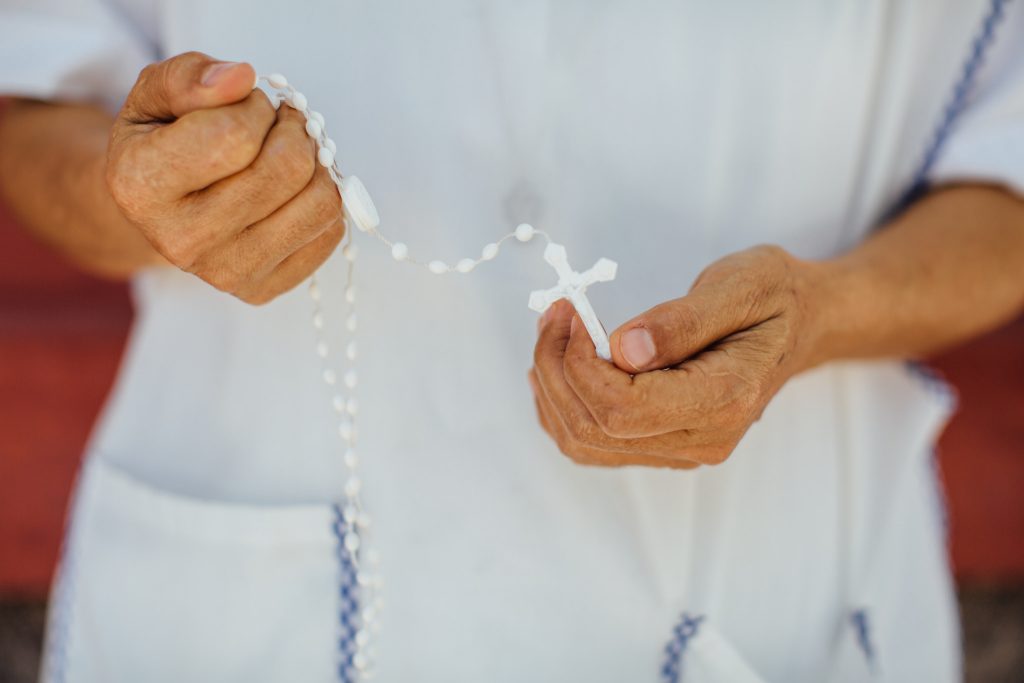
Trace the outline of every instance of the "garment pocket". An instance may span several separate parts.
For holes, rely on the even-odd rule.
[[[336,667],[338,568],[330,505],[291,505],[269,506],[212,502],[175,495],[150,487],[94,456],[85,466],[79,482],[59,579],[52,595],[45,680],[74,682],[165,681],[331,681]]]

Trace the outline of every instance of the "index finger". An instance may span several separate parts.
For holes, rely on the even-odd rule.
[[[203,109],[186,114],[171,124],[162,125],[154,130],[135,136],[127,141],[133,167],[145,173],[144,183],[156,198],[163,201],[173,201],[241,171],[249,166],[258,156],[264,142],[276,119],[277,113],[263,92],[257,89],[240,102],[213,109]]]

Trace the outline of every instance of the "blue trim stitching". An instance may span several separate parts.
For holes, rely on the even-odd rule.
[[[699,628],[705,617],[701,615],[694,617],[684,611],[673,630],[673,637],[664,647],[665,659],[661,671],[661,679],[663,683],[679,683],[681,673],[682,657],[691,639],[697,635]]]
[[[356,569],[351,557],[344,544],[344,538],[348,528],[340,505],[334,504],[332,508],[333,514],[332,531],[337,541],[336,552],[339,568],[338,603],[338,651],[337,676],[339,683],[355,683],[358,679],[358,672],[353,664],[356,651],[356,641],[355,636],[358,629],[359,609],[359,591],[356,575]]]
[[[871,635],[868,611],[864,608],[852,611],[849,616],[850,621],[855,631],[858,645],[864,655],[869,671],[876,673],[877,662],[872,640]]]
[[[908,190],[904,193],[889,216],[895,216],[923,195],[928,189],[927,176],[934,166],[956,122],[968,104],[979,73],[989,49],[994,43],[997,29],[1005,15],[1006,6],[1011,0],[990,0],[990,8],[983,21],[980,31],[973,41],[969,55],[962,68],[961,74],[953,89],[951,97],[944,110],[941,118],[928,144]]]

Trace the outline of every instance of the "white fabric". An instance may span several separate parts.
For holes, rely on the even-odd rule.
[[[562,458],[537,425],[525,377],[535,335],[526,295],[551,279],[538,245],[517,246],[469,276],[437,277],[392,261],[381,247],[366,241],[356,275],[360,296],[360,442],[388,599],[377,681],[654,681],[680,611],[706,617],[682,658],[685,681],[715,681],[741,670],[766,681],[958,680],[959,638],[929,452],[949,405],[898,364],[842,364],[809,372],[784,388],[725,465],[688,472],[583,469]],[[768,241],[807,257],[825,257],[858,243],[908,184],[988,5],[983,2],[678,3],[521,0],[517,3],[304,0],[283,6],[239,1],[105,4],[68,1],[41,11],[34,2],[0,14],[3,89],[35,95],[84,96],[70,74],[83,74],[98,98],[130,84],[108,69],[110,46],[123,45],[124,65],[137,66],[139,45],[154,44],[162,56],[195,49],[287,74],[328,120],[343,169],[363,178],[380,208],[385,232],[423,256],[451,262],[524,220],[550,232],[583,264],[605,255],[620,262],[618,280],[593,291],[593,302],[609,329],[651,305],[682,294],[703,266],[726,253]],[[335,591],[327,503],[338,497],[342,468],[332,411],[318,374],[306,294],[295,291],[262,308],[249,307],[178,271],[152,270],[136,279],[138,317],[116,388],[91,445],[51,634],[51,676],[70,681],[333,681]],[[1019,67],[986,86],[986,117],[965,118],[964,136],[1020,141]],[[955,135],[948,147],[964,177],[1019,177],[1023,155],[1001,162]],[[77,11],[86,26],[121,27],[113,42],[75,42],[55,29]],[[340,300],[342,265],[335,257],[324,272],[329,335],[344,337],[330,302]],[[875,662],[869,667],[850,622],[851,610],[866,610]],[[1007,22],[1020,26],[1018,2]]]

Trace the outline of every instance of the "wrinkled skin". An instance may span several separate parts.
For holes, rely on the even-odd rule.
[[[250,65],[218,62],[200,53],[186,53],[144,69],[112,126],[105,177],[111,195],[124,216],[139,229],[158,253],[168,262],[249,303],[261,304],[304,281],[331,253],[344,235],[340,196],[326,170],[315,162],[315,145],[305,132],[303,115],[284,105],[276,112],[263,91],[251,90],[256,75]]]
[[[587,332],[567,300],[559,301],[542,316],[530,378],[541,424],[564,454],[580,464],[605,466],[639,465],[685,469],[723,462],[785,381],[808,365],[810,279],[804,271],[806,265],[777,247],[759,247],[728,256],[704,270],[685,297],[664,303],[625,323],[611,335],[613,364],[599,359]]]

